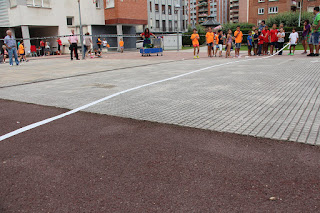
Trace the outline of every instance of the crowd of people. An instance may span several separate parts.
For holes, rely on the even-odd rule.
[[[253,26],[246,36],[246,41],[248,52],[248,56],[254,56],[273,55],[275,54],[282,55],[285,44],[286,35],[283,24],[277,25],[273,24],[270,30],[263,20],[258,27]],[[234,57],[240,57],[240,51],[244,35],[238,25],[234,32],[230,29],[224,33],[221,29],[214,31],[209,27],[206,34],[206,40],[208,57],[222,57],[225,49],[225,58],[232,57],[231,50],[234,49],[235,51]],[[319,7],[315,7],[314,12],[315,18],[311,24],[308,19],[303,22],[303,31],[301,35],[301,39],[304,50],[303,54],[310,56],[319,56],[320,19]],[[24,45],[24,41],[20,41],[16,45],[16,40],[9,29],[7,35],[4,39],[4,44],[1,49],[2,62],[9,58],[10,67],[12,66],[14,57],[16,65],[23,61],[28,61],[26,58],[26,50]],[[106,39],[98,37],[96,41],[96,45],[94,45],[90,35],[87,32],[84,37],[84,57],[101,57],[103,50],[110,47]],[[41,39],[39,49],[36,48],[35,45],[31,45],[30,52],[31,56],[43,56],[52,54],[49,41]],[[71,61],[75,55],[76,60],[79,60],[78,49],[79,39],[72,29],[71,34],[68,38]],[[294,55],[300,36],[294,27],[289,36],[289,55]],[[200,46],[200,37],[195,28],[191,37],[194,53],[194,58],[199,58]],[[148,47],[151,43],[151,36],[156,37],[146,28],[144,32],[140,35],[144,40],[143,47]],[[62,42],[60,38],[57,38],[58,49],[56,54],[61,54],[61,50]],[[124,49],[124,42],[121,37],[119,41],[120,52],[123,53]],[[306,54],[309,45],[310,54]],[[40,49],[40,54],[36,51]],[[95,46],[98,48],[93,48]]]
[[[276,24],[273,24],[271,29],[262,21],[258,28],[254,25],[251,31],[248,32],[247,39],[248,56],[255,56],[272,55],[276,53],[282,56],[284,47],[286,35],[285,33],[283,24],[280,24],[278,29]],[[208,57],[218,56],[222,57],[223,48],[225,50],[225,58],[231,57],[231,50],[234,46],[235,52],[234,57],[240,57],[240,49],[243,42],[243,33],[238,25],[234,33],[230,28],[225,34],[221,29],[214,32],[210,26],[207,30],[206,39]],[[302,43],[305,51],[301,54],[307,54],[308,43],[310,52],[307,56],[319,56],[320,19],[319,7],[315,7],[314,10],[315,17],[311,26],[309,20],[305,20],[302,35]],[[299,34],[294,27],[288,38],[289,40],[289,51],[288,55],[294,55],[296,46],[299,41]],[[196,28],[190,38],[194,49],[194,59],[199,58],[200,46],[199,42],[200,38]]]

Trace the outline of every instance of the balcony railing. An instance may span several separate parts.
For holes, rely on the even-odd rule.
[[[50,1],[52,0],[27,0],[27,6],[32,7],[39,7],[46,8],[50,8]]]

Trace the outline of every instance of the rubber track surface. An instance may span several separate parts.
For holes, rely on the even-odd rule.
[[[319,147],[288,142],[284,142],[201,130],[80,112],[0,142],[0,212],[208,212],[320,212],[320,151]],[[4,134],[17,128],[66,111],[67,110],[9,101],[0,100],[0,133]],[[276,197],[273,202],[269,197]]]

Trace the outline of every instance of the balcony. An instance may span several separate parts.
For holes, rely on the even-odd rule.
[[[207,17],[209,15],[205,13],[201,13],[203,14],[199,14],[198,17]]]

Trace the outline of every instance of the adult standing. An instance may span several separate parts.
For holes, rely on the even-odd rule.
[[[77,45],[78,43],[78,37],[74,35],[74,30],[71,30],[72,35],[70,36],[69,37],[68,41],[70,45],[70,50],[71,60],[73,60],[73,52],[75,52],[76,61],[77,60],[81,60],[78,57]]]
[[[45,41],[43,40],[40,41],[40,46],[41,50],[40,55],[43,56],[45,55]]]
[[[7,49],[9,56],[9,62],[11,67],[13,64],[13,55],[15,58],[16,65],[19,65],[18,55],[17,54],[16,41],[14,37],[13,35],[12,37],[12,32],[9,30],[8,29],[6,33],[7,35],[4,39],[4,43]]]
[[[320,27],[320,18],[319,7],[315,7],[314,10],[315,17],[312,26],[312,33],[309,42],[310,52],[311,53],[306,56],[319,56],[319,45]],[[314,48],[315,47],[316,52],[314,55]]]
[[[305,20],[304,22],[304,26],[302,36],[302,44],[304,48],[304,52],[301,54],[306,54],[307,52],[308,40],[310,36],[311,27],[309,23],[309,20]]]
[[[151,40],[150,37],[153,36],[155,37],[156,36],[152,33],[150,33],[149,28],[146,28],[144,32],[141,34],[139,35],[144,39],[143,46],[144,47],[146,47],[151,44]]]
[[[259,32],[261,32],[262,31],[265,26],[266,28],[265,22],[266,21],[262,20],[259,26]]]
[[[85,35],[85,40],[84,53],[86,56],[87,51],[91,49],[92,41],[91,37],[88,35],[90,35],[88,31]]]

